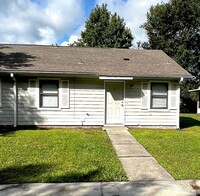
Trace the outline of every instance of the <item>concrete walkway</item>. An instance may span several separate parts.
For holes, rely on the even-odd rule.
[[[154,196],[197,196],[200,192],[197,190],[193,189],[191,185],[200,184],[200,181],[195,181],[189,180],[191,181],[151,181],[129,182],[105,182],[83,183],[34,183],[18,184],[4,185],[0,185],[0,196],[65,196],[63,195],[70,196],[147,196],[151,195]]]
[[[156,180],[158,181],[163,180],[165,181],[174,180],[172,176],[156,161],[136,139],[129,133],[127,128],[125,127],[103,127],[104,130],[106,130],[108,135],[121,162],[124,169],[127,174],[129,181],[147,181]]]

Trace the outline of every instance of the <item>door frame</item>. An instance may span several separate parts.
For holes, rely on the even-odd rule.
[[[121,126],[123,125],[124,127],[125,123],[125,108],[126,104],[125,97],[125,85],[126,85],[125,81],[119,80],[104,80],[104,125],[109,126]],[[122,112],[123,117],[122,122],[123,123],[117,124],[107,124],[106,120],[107,116],[107,94],[106,87],[106,83],[112,83],[115,82],[121,83],[125,84],[123,86],[124,95],[123,93],[123,100],[122,100],[124,104]]]

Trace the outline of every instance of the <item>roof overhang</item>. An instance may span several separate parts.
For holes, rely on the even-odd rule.
[[[1,71],[0,70],[0,75],[10,75],[10,73],[12,73],[18,76],[36,76],[40,77],[44,76],[61,77],[77,77],[77,76],[81,77],[94,78],[98,78],[98,74],[89,72],[83,72],[85,73],[79,72],[67,72],[51,71],[30,71],[14,70],[3,71],[5,70]]]
[[[123,77],[119,76],[99,76],[99,79],[102,80],[133,80],[133,77],[125,77],[121,76]]]

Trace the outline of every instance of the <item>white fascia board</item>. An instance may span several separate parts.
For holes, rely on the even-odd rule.
[[[133,80],[133,77],[117,77],[103,76],[99,76],[99,79],[102,80]]]
[[[190,92],[196,92],[200,91],[200,88],[196,89],[194,89],[187,91]]]

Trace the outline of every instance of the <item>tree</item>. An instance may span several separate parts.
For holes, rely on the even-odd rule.
[[[107,8],[107,4],[102,4],[102,6],[98,6],[98,5],[93,9],[88,20],[86,21],[85,26],[85,30],[81,32],[81,39],[77,40],[79,41],[73,44],[74,45],[80,46],[99,47],[124,48],[128,48],[132,46],[133,37],[129,28],[127,28],[123,18],[122,18],[116,14],[118,13],[111,14],[111,12],[109,12]]]
[[[146,30],[148,37],[148,42],[142,44],[143,48],[148,49],[161,49],[171,57],[178,63],[195,77],[193,80],[185,81],[181,87],[181,91],[182,111],[188,112],[196,108],[196,97],[192,94],[188,94],[188,88],[197,88],[200,84],[200,19],[200,5],[199,0],[170,0],[169,3],[162,3],[155,6],[151,6],[149,11],[147,14],[147,21],[141,26]],[[192,103],[193,107],[190,107]]]

